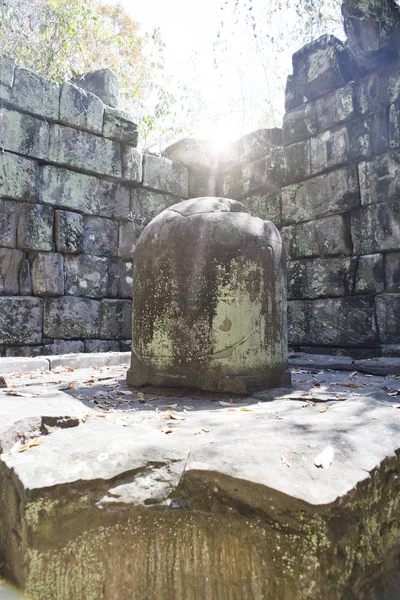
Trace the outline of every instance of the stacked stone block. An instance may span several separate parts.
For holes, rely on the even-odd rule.
[[[137,149],[137,126],[130,115],[116,107],[117,94],[112,73],[106,70],[81,79],[85,89],[73,83],[59,84],[15,65],[9,58],[1,57],[0,65],[0,355],[12,356],[92,351],[128,350],[130,346],[133,251],[137,237],[146,222],[163,207],[188,198],[188,172],[186,168],[167,159],[142,155]]]
[[[357,357],[398,354],[400,346],[400,164],[400,62],[398,57],[387,60],[370,72],[355,63],[347,47],[331,35],[323,37],[299,50],[293,57],[293,74],[289,77],[286,93],[286,110],[282,131],[264,130],[246,136],[220,154],[214,176],[217,195],[243,201],[252,215],[271,220],[279,227],[286,246],[288,265],[289,342],[294,350],[328,353],[347,353]],[[174,157],[188,165],[185,143],[179,156],[175,148]],[[209,169],[203,180],[208,180],[212,173]]]

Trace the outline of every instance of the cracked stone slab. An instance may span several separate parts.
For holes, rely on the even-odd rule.
[[[195,392],[177,396],[126,388],[124,365],[77,368],[60,365],[48,373],[17,373],[6,376],[8,387],[0,390],[0,442],[4,447],[0,459],[0,555],[5,569],[32,598],[66,600],[72,598],[129,600],[133,586],[140,599],[167,597],[182,600],[248,598],[267,600],[305,598],[312,600],[373,600],[371,594],[383,580],[385,591],[397,566],[396,558],[400,544],[396,520],[400,508],[399,471],[400,383],[395,377],[382,377],[356,372],[315,369],[312,362],[293,371],[293,386],[238,399]],[[327,468],[316,467],[317,457],[330,446],[334,458]]]

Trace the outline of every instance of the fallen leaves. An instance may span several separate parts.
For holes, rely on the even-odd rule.
[[[330,406],[326,405],[324,407],[320,409],[320,413],[324,413],[328,411],[329,407]]]
[[[18,453],[20,453],[24,452],[30,448],[38,446],[44,443],[44,440],[39,438],[35,438],[26,444],[22,445],[18,450]]]

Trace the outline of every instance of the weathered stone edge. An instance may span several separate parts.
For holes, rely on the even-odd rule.
[[[112,366],[128,364],[130,360],[130,352],[110,352],[108,353],[92,353],[35,357],[4,357],[0,358],[0,374],[6,374],[37,371],[49,371],[53,370],[57,367],[68,367],[76,369],[82,368],[106,366]]]

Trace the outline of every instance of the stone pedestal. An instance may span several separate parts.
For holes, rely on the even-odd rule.
[[[127,379],[129,386],[140,386],[149,384],[195,388],[232,393],[248,393],[254,390],[278,386],[291,380],[287,373],[286,300],[285,255],[279,232],[271,222],[252,217],[245,212],[242,204],[233,200],[211,197],[189,200],[170,207],[157,216],[145,229],[137,244],[134,261],[134,311],[132,360]]]

